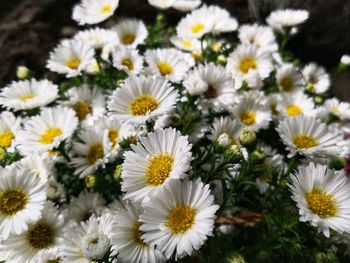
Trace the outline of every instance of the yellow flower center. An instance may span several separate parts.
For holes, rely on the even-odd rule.
[[[46,129],[44,133],[40,136],[39,141],[42,144],[49,144],[53,143],[54,139],[62,134],[62,130],[60,128],[56,127],[51,127],[47,129]]]
[[[173,70],[173,68],[169,63],[165,62],[159,62],[157,65],[158,68],[161,74],[164,76],[172,74]]]
[[[135,38],[136,38],[134,34],[130,33],[131,34],[126,34],[122,37],[122,41],[124,45],[128,45],[132,44],[135,40]]]
[[[161,153],[163,154],[157,154],[153,155],[151,159],[148,163],[148,164],[145,177],[147,181],[147,184],[153,186],[157,186],[162,185],[164,181],[168,178],[172,169],[174,160],[172,156],[170,154],[166,153]]]
[[[202,29],[203,31],[205,27],[204,24],[200,23],[196,23],[198,24],[193,25],[191,29],[192,33],[196,34],[202,31]]]
[[[78,58],[72,58],[66,62],[66,66],[73,70],[78,68],[81,63],[80,59]]]
[[[308,207],[312,212],[316,214],[321,218],[327,218],[335,216],[338,210],[337,204],[336,203],[331,194],[325,194],[319,189],[316,188],[305,194],[305,198],[307,202],[308,206]]]
[[[201,60],[202,58],[203,57],[201,52],[194,52],[191,54],[193,58],[197,61]]]
[[[49,225],[41,221],[39,221],[30,227],[27,233],[26,237],[28,242],[33,249],[37,251],[48,247],[54,243],[54,235],[53,231]]]
[[[302,109],[298,106],[293,104],[288,106],[287,105],[286,111],[289,116],[295,116],[300,114],[303,113]]]
[[[183,47],[187,48],[191,48],[193,45],[191,41],[187,40],[182,40],[181,43]]]
[[[282,78],[280,82],[280,86],[282,87],[283,91],[289,92],[290,91],[293,89],[293,80],[288,76],[286,76]]]
[[[248,126],[252,125],[256,123],[256,113],[252,111],[244,111],[244,112],[240,114],[240,121],[244,124]]]
[[[196,213],[196,209],[192,208],[187,205],[180,204],[176,208],[172,209],[169,215],[168,220],[166,226],[168,226],[174,234],[182,234],[184,233],[193,225]]]
[[[145,243],[141,238],[141,237],[143,234],[143,232],[139,230],[139,229],[141,225],[141,223],[135,223],[132,228],[132,232],[133,238],[135,243],[142,247],[148,247],[148,244]]]
[[[314,147],[319,145],[318,141],[312,137],[308,135],[304,134],[300,134],[302,135],[297,135],[293,137],[293,142],[297,148],[304,148],[306,149]]]
[[[256,60],[254,58],[250,57],[245,57],[247,58],[242,59],[239,64],[239,70],[244,73],[246,74],[251,69],[256,69],[257,67]]]
[[[36,97],[36,94],[32,93],[28,93],[28,94],[23,95],[19,97],[20,100],[24,102],[25,102]]]
[[[77,116],[80,121],[84,120],[88,114],[92,113],[92,107],[90,103],[86,101],[80,101],[76,103],[73,106],[74,111],[76,112]]]
[[[104,155],[104,151],[103,146],[101,143],[97,143],[90,146],[89,152],[87,156],[87,162],[90,166],[91,165],[95,164],[97,160],[102,159]]]
[[[108,136],[111,143],[112,143],[112,147],[114,148],[116,144],[119,137],[119,132],[115,129],[109,129],[109,131]]]
[[[337,108],[335,107],[331,109],[331,112],[334,113],[340,113],[340,110]]]
[[[147,95],[141,95],[141,96],[134,98],[134,100],[130,103],[129,108],[129,110],[133,116],[146,115],[150,112],[151,112],[158,108],[159,104],[159,103],[154,97]]]
[[[2,214],[6,216],[12,216],[23,209],[26,205],[28,201],[28,197],[24,191],[20,189],[11,189],[7,190],[3,191],[5,192],[0,192],[0,214]]]
[[[0,132],[0,147],[6,148],[10,147],[11,143],[14,138],[14,134],[9,130],[4,130],[6,131]]]
[[[134,65],[132,61],[133,60],[127,59],[129,58],[124,58],[123,60],[122,58],[121,64],[125,66],[131,71],[135,70],[134,69]]]
[[[111,12],[112,8],[110,4],[107,4],[100,9],[100,13],[104,14],[109,13]]]

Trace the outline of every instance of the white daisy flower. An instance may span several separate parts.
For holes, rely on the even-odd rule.
[[[7,239],[3,240],[0,246],[0,253],[6,254],[6,262],[13,263],[17,262],[26,263],[38,262],[39,263],[46,263],[41,256],[42,253],[54,253],[58,254],[58,245],[62,240],[64,217],[52,203],[49,201],[45,204],[39,220],[28,225],[28,229],[19,235],[10,235]]]
[[[65,107],[58,106],[54,108],[44,108],[39,115],[31,117],[28,121],[25,122],[23,130],[18,132],[18,149],[22,154],[27,155],[34,152],[43,153],[58,147],[61,143],[72,135],[78,124],[78,120],[74,111]]]
[[[64,230],[64,242],[61,243],[60,249],[62,257],[62,263],[69,263],[73,262],[86,263],[96,262],[103,259],[106,255],[110,253],[111,247],[111,234],[112,222],[110,214],[106,213],[99,218],[92,216],[88,221],[79,223],[71,221]],[[112,254],[114,249],[112,246]]]
[[[175,106],[178,96],[178,92],[172,87],[169,84],[165,79],[140,76],[141,77],[134,76],[130,76],[112,95],[108,104],[108,108],[112,115],[121,121],[127,121],[139,123],[144,123],[150,119],[155,119],[159,116],[170,113]]]
[[[236,105],[230,110],[233,114],[239,121],[241,125],[245,127],[249,127],[256,131],[268,128],[269,124],[271,120],[271,113],[269,109],[265,104],[264,95],[259,92],[255,91],[256,92],[249,92],[240,97]]]
[[[286,92],[290,92],[301,91],[305,85],[302,74],[301,74],[295,66],[295,65],[291,64],[287,63],[289,64],[284,64],[277,68],[276,75],[276,82],[281,91]]]
[[[302,92],[297,92],[292,94],[284,93],[281,94],[280,99],[277,105],[276,110],[284,117],[289,117],[296,116],[301,114],[312,115],[314,114],[314,108],[315,106],[313,100]]]
[[[172,5],[177,1],[175,0],[148,0],[148,3],[153,6],[159,9],[167,9],[172,7]]]
[[[148,35],[148,32],[146,27],[143,21],[135,19],[125,19],[121,21],[113,28],[117,33],[119,38],[119,42],[120,44],[129,48],[135,48],[139,45],[144,44],[144,42]]]
[[[315,64],[315,63],[311,63],[307,65],[303,69],[302,73],[306,81],[306,89],[313,92],[317,94],[321,94],[325,92],[329,89],[331,82],[330,77],[326,70],[322,67]]]
[[[249,45],[251,44],[254,45],[260,49],[264,50],[264,51],[272,53],[277,51],[278,49],[278,45],[276,41],[275,35],[270,27],[264,26],[257,24],[248,24],[240,26],[238,33],[238,37],[242,44]]]
[[[178,50],[174,49],[157,49],[153,50],[147,50],[145,53],[145,59],[147,63],[150,68],[152,74],[159,76],[162,76],[173,82],[179,82],[184,79],[185,76],[188,71],[195,63],[193,58],[190,54],[184,53]]]
[[[0,147],[4,148],[7,151],[11,152],[15,150],[16,142],[16,138],[21,124],[21,120],[20,118],[16,118],[14,114],[11,112],[7,111],[3,111],[0,115]]]
[[[328,112],[336,116],[342,120],[349,120],[350,118],[350,104],[346,102],[344,102],[338,101],[340,100],[336,98],[332,98],[325,101],[324,106],[323,104],[324,107],[327,111]]]
[[[70,202],[67,208],[68,209],[67,214],[67,220],[74,220],[79,223],[79,222],[88,220],[92,215],[101,216],[105,209],[106,200],[98,193],[89,192],[87,191],[82,191],[78,197],[73,197]]]
[[[123,164],[123,169],[121,177],[122,181],[121,185],[122,189],[126,193],[124,198],[136,201],[143,201],[145,197],[161,188],[172,179],[179,179],[188,176],[185,174],[190,168],[190,162],[192,158],[191,147],[186,137],[182,136],[180,132],[173,128],[169,128],[164,130],[157,130],[151,133],[148,133],[146,137],[139,137],[140,142],[135,145],[131,145],[131,151],[125,152],[124,156],[125,160]]]
[[[227,70],[231,73],[233,77],[236,81],[236,85],[239,89],[241,86],[243,81],[246,81],[249,87],[253,87],[260,88],[262,85],[262,80],[268,77],[273,69],[271,61],[271,57],[267,53],[253,45],[239,45],[229,56],[227,62]]]
[[[117,251],[119,251],[118,257],[118,261],[124,262],[143,263],[154,263],[165,262],[165,258],[154,246],[150,246],[141,239],[141,237],[144,233],[139,229],[142,224],[138,221],[140,214],[144,211],[139,205],[133,204],[129,204],[131,205],[126,205],[126,209],[122,210],[115,214],[114,219],[114,224],[112,228],[112,241],[115,245]]]
[[[72,151],[71,165],[75,168],[74,175],[79,175],[81,179],[97,170],[101,166],[103,167],[109,160],[109,155],[112,148],[112,144],[109,138],[109,130],[96,126],[91,127],[87,127],[79,133],[78,137],[78,141],[74,142]]]
[[[350,65],[350,55],[343,55],[340,60],[340,63],[346,65]]]
[[[131,74],[139,74],[143,69],[143,64],[144,60],[142,56],[139,54],[137,50],[124,47],[117,47],[116,49],[112,51],[113,66],[120,70],[124,70],[126,73]]]
[[[201,43],[198,39],[194,38],[186,37],[174,36],[170,38],[170,42],[176,47],[181,50],[191,52],[196,52],[201,50]]]
[[[176,28],[177,34],[179,37],[192,38],[200,38],[211,31],[213,29],[214,23],[215,22],[213,16],[211,16],[208,12],[207,8],[203,9],[204,8],[200,8],[187,15],[183,18],[181,19]]]
[[[316,227],[328,238],[330,234],[329,228],[339,233],[350,233],[350,190],[350,184],[346,177],[342,171],[336,171],[328,169],[327,166],[323,166],[319,164],[310,163],[308,166],[301,166],[295,174],[291,177],[289,186],[292,193],[292,199],[296,202],[299,209],[300,221],[307,222]]]
[[[293,156],[297,153],[308,157],[309,156],[336,156],[341,153],[341,149],[337,143],[341,140],[339,132],[336,130],[331,131],[327,125],[314,117],[303,115],[298,115],[298,116],[287,118],[280,122],[277,128],[279,134],[289,153],[288,156],[289,158]]]
[[[241,124],[236,120],[234,120],[229,117],[222,117],[214,119],[213,126],[210,132],[212,133],[207,137],[212,141],[216,141],[221,145],[225,147],[236,144],[237,145],[239,145],[239,134],[242,128],[243,128]]]
[[[36,221],[40,218],[46,197],[45,183],[30,170],[18,169],[14,166],[9,168],[0,170],[1,175],[0,178],[0,231],[2,238],[7,239],[10,234],[14,234],[19,235],[28,229],[28,224]]]
[[[169,259],[174,253],[176,258],[180,258],[186,255],[190,255],[201,247],[209,235],[211,235],[214,227],[215,212],[219,209],[219,206],[214,204],[214,198],[209,189],[209,185],[205,185],[198,179],[194,181],[184,180],[174,180],[170,182],[144,206],[144,211],[139,220],[142,224],[139,229],[144,233],[141,237],[145,242],[151,245],[156,245],[159,250]]]
[[[112,30],[108,30],[101,28],[94,28],[78,32],[74,37],[75,40],[91,45],[93,48],[98,49],[103,49],[106,45],[111,44],[118,43],[119,39],[119,38],[116,32]]]
[[[273,28],[275,30],[282,33],[285,33],[285,29],[299,25],[305,22],[309,17],[309,12],[306,10],[300,10],[286,9],[284,10],[278,10],[274,11],[270,14],[266,20],[267,24]]]
[[[58,96],[58,86],[47,80],[40,80],[32,79],[30,80],[26,80],[14,82],[8,86],[2,89],[0,93],[0,105],[12,110],[16,111],[21,110],[27,110],[47,105],[55,100]]]
[[[101,0],[97,1],[91,0],[81,0],[81,2],[75,5],[73,11],[72,18],[80,24],[78,25],[92,24],[96,24],[101,22],[105,20],[114,14],[114,11],[118,8],[119,4],[119,0]]]
[[[77,76],[81,74],[85,70],[87,70],[88,66],[94,63],[94,49],[88,44],[74,40],[64,40],[50,53],[50,57],[47,63],[47,68],[52,71],[57,73],[64,74],[69,78]]]
[[[175,1],[172,6],[175,9],[182,12],[186,12],[191,11],[195,9],[199,6],[201,5],[202,1],[200,0],[175,0]],[[151,1],[153,0],[148,0]]]
[[[230,73],[222,66],[211,63],[208,64],[200,65],[194,69],[188,74],[187,79],[183,83],[188,93],[192,95],[200,95],[197,103],[198,107],[209,108],[217,112],[219,112],[231,105],[235,102],[236,92],[234,81]]]
[[[105,110],[106,104],[105,97],[101,91],[98,87],[90,87],[86,84],[69,89],[64,95],[69,99],[62,102],[62,105],[72,108],[75,112],[80,122],[87,125],[92,125],[97,119],[105,114]]]
[[[231,17],[230,13],[227,10],[215,5],[211,5],[209,6],[204,5],[204,6],[192,12],[195,13],[205,13],[206,15],[205,19],[209,19],[214,21],[212,27],[211,32],[215,34],[232,32],[233,31],[237,30],[238,26],[238,22],[235,18]]]

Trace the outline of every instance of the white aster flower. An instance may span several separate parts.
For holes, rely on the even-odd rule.
[[[97,49],[103,49],[106,45],[118,43],[119,39],[119,38],[116,32],[112,30],[108,30],[101,28],[96,27],[98,28],[89,29],[82,31],[78,32],[74,37],[77,41],[85,43],[90,45],[94,48]]]
[[[341,58],[340,63],[344,64],[345,65],[350,65],[350,55],[343,55]]]
[[[329,156],[338,156],[341,152],[341,147],[337,144],[341,141],[339,132],[336,130],[332,130],[324,123],[312,116],[298,115],[298,116],[287,118],[280,122],[277,129],[283,142],[286,146],[286,148],[289,152],[288,157],[292,157],[297,153],[308,157],[312,156],[316,157]]]
[[[75,5],[73,11],[72,18],[80,24],[78,25],[92,24],[96,24],[101,22],[112,16],[115,11],[119,5],[119,0],[101,0],[97,1],[93,0],[81,0],[81,2]]]
[[[209,185],[205,185],[198,179],[194,181],[184,180],[174,180],[170,182],[155,196],[144,206],[144,212],[140,217],[141,224],[140,229],[144,234],[141,237],[145,242],[151,245],[156,245],[159,250],[169,259],[174,253],[176,258],[180,258],[186,255],[190,255],[201,247],[209,235],[211,235],[214,227],[215,212],[219,209],[219,206],[214,204],[214,198],[209,189]]]
[[[144,233],[139,229],[142,224],[138,221],[140,215],[144,210],[138,205],[133,204],[125,205],[126,209],[122,210],[115,214],[114,219],[114,224],[112,228],[112,241],[115,245],[118,252],[119,250],[118,258],[121,262],[146,263],[154,263],[165,262],[165,258],[154,246],[150,246],[141,239],[141,237]]]
[[[172,6],[175,9],[182,12],[186,12],[191,11],[195,9],[199,6],[201,5],[202,1],[200,0],[175,0],[175,1]]]
[[[192,12],[193,13],[206,14],[205,19],[212,20],[213,22],[211,32],[215,34],[232,32],[233,31],[237,30],[238,26],[238,22],[235,18],[231,17],[230,13],[227,10],[215,5],[212,5],[208,6],[204,5],[203,7]]]
[[[94,63],[94,49],[88,44],[74,40],[64,40],[50,53],[50,57],[47,63],[47,68],[54,72],[65,74],[69,78],[74,77],[80,75],[82,71],[87,70],[88,66]]]
[[[112,54],[113,66],[120,70],[124,70],[126,73],[131,74],[139,74],[143,69],[143,64],[144,60],[142,56],[139,54],[137,50],[124,47],[121,46],[112,51]]]
[[[68,106],[74,110],[80,122],[87,125],[92,125],[97,119],[105,114],[105,110],[106,104],[105,97],[101,91],[98,87],[91,87],[84,83],[82,86],[70,88],[65,94],[68,99],[62,102],[62,105]]]
[[[242,44],[248,45],[250,44],[254,45],[263,50],[270,53],[275,52],[278,50],[278,45],[276,41],[275,36],[271,28],[266,26],[262,26],[258,24],[249,24],[247,25],[242,25],[239,29],[238,34],[239,40],[240,40]]]
[[[212,133],[207,137],[212,141],[216,141],[221,145],[225,147],[236,144],[237,145],[239,145],[239,134],[241,130],[244,127],[236,120],[234,120],[229,117],[222,117],[214,119],[213,126],[210,132]]]
[[[227,70],[231,73],[233,77],[236,81],[236,85],[239,89],[241,86],[243,81],[246,81],[249,87],[258,88],[262,87],[262,80],[268,77],[273,68],[269,54],[260,49],[253,45],[239,45],[229,56],[227,62]]]
[[[329,228],[339,233],[350,233],[350,184],[346,177],[342,171],[336,171],[328,169],[327,166],[323,166],[319,164],[310,163],[308,166],[300,166],[295,175],[291,176],[291,181],[289,186],[292,192],[292,199],[296,202],[299,209],[300,221],[305,222],[310,222],[310,224],[318,228],[326,237],[330,236]]]
[[[88,220],[92,215],[101,216],[105,209],[105,205],[106,201],[99,193],[87,192],[89,191],[82,191],[78,197],[73,197],[70,203],[67,208],[68,209],[67,216],[69,220],[74,220],[79,223],[79,222]]]
[[[7,111],[3,111],[0,115],[0,147],[4,148],[7,151],[11,152],[15,150],[16,142],[16,138],[21,124],[21,120],[20,118],[16,118],[14,114],[11,112]]]
[[[172,7],[172,5],[177,1],[175,0],[148,0],[148,3],[153,6],[159,9],[167,9]]]
[[[219,112],[228,107],[234,104],[236,97],[236,91],[235,87],[234,82],[230,73],[222,66],[211,63],[207,64],[201,65],[189,72],[187,79],[183,83],[183,84],[190,95],[200,95],[197,103],[198,107],[209,108],[217,112]]]
[[[74,111],[65,107],[58,106],[54,108],[44,108],[39,115],[31,117],[30,119],[25,122],[23,130],[18,132],[18,149],[22,154],[27,155],[34,152],[39,153],[43,153],[58,147],[61,143],[72,135],[78,124],[78,120]]]
[[[269,25],[275,30],[282,33],[285,33],[285,29],[299,25],[305,22],[309,17],[309,12],[306,10],[300,10],[286,9],[284,10],[278,10],[274,11],[270,14],[266,20],[267,24]]]
[[[135,145],[131,145],[131,151],[127,151],[124,155],[125,160],[123,164],[123,169],[121,177],[122,181],[121,185],[124,192],[126,192],[125,199],[131,199],[135,201],[143,201],[149,194],[154,193],[168,183],[172,179],[179,179],[188,176],[185,174],[190,168],[190,163],[192,156],[190,149],[192,148],[186,137],[181,135],[177,129],[169,128],[165,130],[159,129],[152,133],[148,133],[146,137],[139,137],[140,142]]]
[[[175,36],[170,38],[170,42],[176,47],[184,51],[192,52],[196,52],[201,50],[201,43],[198,39],[194,38],[186,37]]]
[[[7,239],[3,240],[0,246],[0,253],[6,254],[6,262],[11,263],[30,263],[34,262],[39,263],[47,263],[41,255],[44,253],[53,253],[58,254],[58,245],[62,240],[64,220],[64,215],[60,213],[58,209],[49,201],[45,204],[39,220],[28,225],[28,229],[19,235],[10,235]]]
[[[327,99],[323,105],[326,111],[334,115],[342,120],[349,120],[350,118],[350,104],[346,102],[342,102],[338,100],[340,99],[334,98],[330,99]]]
[[[28,110],[39,107],[47,105],[55,100],[58,96],[58,87],[50,81],[46,80],[40,80],[32,79],[30,80],[26,80],[13,82],[8,86],[2,89],[0,93],[0,105],[12,110],[16,111],[21,110]]]
[[[313,100],[302,92],[297,92],[292,94],[284,93],[281,94],[280,99],[277,105],[276,109],[279,114],[284,117],[289,117],[296,116],[302,114],[310,115],[314,115],[314,105],[315,107]]]
[[[112,224],[111,215],[106,213],[99,218],[92,216],[88,221],[79,223],[71,221],[64,230],[64,242],[61,243],[60,249],[62,256],[62,263],[69,263],[73,262],[82,263],[89,263],[101,260],[112,250],[112,254],[114,249],[111,249],[111,243],[110,236]]]
[[[146,27],[143,21],[135,19],[125,19],[121,21],[113,28],[117,33],[119,38],[119,42],[120,44],[129,48],[135,48],[139,45],[143,44],[148,35],[148,32]]]
[[[159,116],[170,113],[175,106],[178,96],[178,92],[172,87],[169,84],[165,79],[150,77],[146,77],[142,76],[138,77],[134,76],[130,76],[121,86],[121,87],[114,92],[108,103],[108,108],[112,116],[116,117],[119,121],[127,121],[139,123],[144,123],[150,119],[155,119]]]
[[[109,155],[112,148],[112,144],[109,138],[109,130],[96,126],[91,127],[87,127],[80,132],[78,136],[78,141],[74,142],[72,151],[71,165],[75,168],[74,175],[79,175],[81,179],[97,170],[101,166],[103,167],[109,160]]]
[[[329,74],[326,71],[323,67],[319,66],[314,63],[309,63],[311,64],[306,65],[303,70],[302,72],[304,77],[306,81],[306,89],[317,94],[321,94],[325,92],[329,89],[331,82]]]
[[[40,217],[46,199],[45,184],[43,180],[35,175],[31,170],[19,169],[15,167],[5,169],[0,169],[0,233],[0,237],[7,239],[10,234],[15,234],[17,235],[22,233],[28,229],[28,224],[37,221]]]
[[[253,91],[255,92],[250,92],[246,93],[238,99],[237,104],[230,110],[233,114],[239,121],[241,125],[245,127],[249,127],[256,131],[268,128],[269,124],[271,120],[271,113],[269,108],[265,104],[264,95],[257,91]]]
[[[190,54],[184,53],[178,50],[174,49],[156,49],[154,50],[147,50],[145,54],[145,59],[147,63],[150,68],[151,73],[155,75],[164,77],[171,81],[175,82],[179,82],[184,79],[185,76],[188,71],[195,63],[193,58]]]
[[[284,64],[279,67],[278,68],[276,72],[276,82],[280,90],[284,92],[292,92],[301,91],[305,85],[302,74],[301,74],[295,66],[296,65],[290,64]]]

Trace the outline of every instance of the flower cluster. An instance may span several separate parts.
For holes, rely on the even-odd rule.
[[[263,24],[239,24],[229,12],[215,5],[202,5],[201,0],[149,0],[149,4],[160,10],[154,24],[147,27],[142,20],[131,18],[112,20],[120,0],[83,0],[74,7],[72,17],[81,25],[91,25],[110,20],[105,27],[95,27],[79,31],[69,39],[63,39],[51,53],[46,67],[64,78],[58,86],[51,81],[35,79],[35,74],[24,67],[18,68],[18,79],[0,90],[0,104],[3,109],[0,115],[0,260],[10,263],[164,262],[168,261],[205,262],[282,262],[286,261],[331,262],[346,260],[346,253],[350,253],[350,184],[345,167],[349,156],[349,136],[350,104],[329,96],[331,76],[323,67],[312,62],[303,65],[288,50],[288,42],[309,17],[308,11],[287,9],[272,12]],[[164,12],[168,7],[187,13],[176,25],[166,25]],[[340,66],[344,70],[349,64],[345,55]],[[335,261],[322,261],[331,258]]]

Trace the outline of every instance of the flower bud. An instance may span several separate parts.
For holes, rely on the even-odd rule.
[[[221,134],[217,139],[217,142],[220,146],[225,148],[229,146],[231,144],[231,140],[228,135],[227,133],[225,133]]]
[[[95,174],[91,174],[85,177],[85,184],[86,188],[90,188],[89,189],[94,187],[96,184],[96,176]]]
[[[256,164],[260,164],[263,163],[266,158],[266,155],[264,151],[260,149],[258,149],[254,150],[254,151],[250,153],[249,158],[250,159],[252,163]]]
[[[250,128],[245,128],[243,129],[242,129],[239,135],[239,140],[242,146],[247,148],[251,149],[255,148],[256,144],[256,133]]]
[[[113,175],[115,181],[118,182],[119,182],[121,177],[122,171],[122,166],[120,163],[118,166],[117,164],[115,171]]]
[[[30,70],[25,66],[18,66],[17,69],[16,75],[18,79],[22,79],[20,80],[28,78],[30,75]]]
[[[230,160],[230,162],[237,163],[243,159],[243,154],[239,146],[235,144],[232,144],[224,153],[224,158],[228,160]]]

